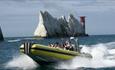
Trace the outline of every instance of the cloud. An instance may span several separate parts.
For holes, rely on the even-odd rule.
[[[85,0],[87,1],[83,0],[82,1],[80,0],[70,0],[72,1],[68,0],[55,0],[57,1],[51,0],[20,0],[22,1],[18,0],[12,0],[8,1],[10,0],[7,0],[0,2],[0,7],[1,5],[0,9],[3,10],[3,11],[0,12],[4,13],[5,10],[5,14],[6,13],[6,11],[9,15],[9,13],[13,14],[11,13],[16,14],[14,13],[16,12],[21,13],[24,14],[22,13],[27,14],[33,14],[35,11],[37,14],[37,11],[42,10],[47,10],[53,12],[59,12],[59,14],[61,13],[68,12],[66,13],[70,12],[74,13],[72,12],[104,12],[110,10],[115,10],[115,1],[113,0]],[[10,12],[7,12],[8,11],[6,10],[11,11],[12,12]],[[12,11],[12,10],[16,11],[14,12],[13,13]]]

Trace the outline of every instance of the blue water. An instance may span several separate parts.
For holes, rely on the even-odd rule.
[[[5,38],[5,41],[1,42],[0,43],[0,70],[24,70],[22,69],[27,70],[51,70],[64,69],[71,70],[69,69],[82,70],[115,70],[115,35],[91,35],[93,36],[85,37],[79,37],[79,41],[80,47],[83,47],[82,52],[89,53],[94,57],[91,59],[84,58],[78,57],[75,58],[75,59],[65,62],[60,62],[59,64],[53,65],[47,65],[41,66],[35,62],[29,57],[26,55],[20,53],[19,49],[20,45],[26,41],[34,42],[47,45],[50,43],[61,42],[62,38],[52,38],[42,39],[44,38],[37,39],[30,37],[11,37]],[[68,38],[64,39],[65,40]]]

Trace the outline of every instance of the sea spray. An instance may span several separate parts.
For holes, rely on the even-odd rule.
[[[86,53],[90,54],[91,52],[91,47],[87,47],[86,45],[82,45],[79,47],[82,47],[81,52],[82,53]]]
[[[92,45],[86,46],[88,45],[80,45],[84,48],[81,49],[81,52],[87,53],[91,54],[93,58],[79,57],[78,56],[73,59],[69,61],[59,63],[56,67],[58,69],[75,69],[83,67],[92,68],[99,68],[110,67],[114,67],[115,65],[115,52],[114,54],[115,50],[115,49],[111,48],[113,49],[108,49],[108,45],[109,47],[111,44],[106,43],[105,45],[105,43],[101,43],[101,44]],[[112,44],[113,47],[113,42]]]
[[[93,57],[93,59],[100,59],[98,60],[102,59],[109,54],[108,51],[107,47],[103,44],[99,44],[91,46],[94,48],[92,48],[90,53]]]
[[[107,48],[111,49],[115,49],[115,42],[108,42],[110,43],[106,43],[104,44],[108,47]]]
[[[26,70],[30,69],[28,70],[34,69],[39,66],[37,65],[38,64],[34,62],[29,56],[22,54],[22,55],[15,57],[7,63],[6,62],[6,66],[4,67],[9,68],[17,68],[25,70]]]

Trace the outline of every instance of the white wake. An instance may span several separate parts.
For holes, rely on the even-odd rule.
[[[22,70],[22,69],[25,70],[29,70],[34,69],[38,66],[37,63],[34,62],[31,58],[26,55],[22,54],[24,55],[21,55],[17,57],[15,57],[7,63],[6,64],[5,68],[16,68],[17,69],[18,68]]]
[[[12,40],[8,40],[8,42],[17,42],[22,40],[20,39],[16,39]]]
[[[115,67],[115,42],[112,42],[108,43],[104,43],[93,45],[88,46],[86,45],[79,45],[84,48],[81,49],[81,52],[83,52],[91,54],[93,57],[93,58],[78,57],[77,57],[70,61],[64,62],[59,63],[56,67],[58,69],[74,69],[82,67],[93,68],[98,68],[111,67]]]

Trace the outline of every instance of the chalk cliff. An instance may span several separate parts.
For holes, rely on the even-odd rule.
[[[68,19],[68,22],[64,16],[63,16],[60,18],[59,19],[55,18],[52,16],[46,11],[44,12],[40,11],[39,18],[39,23],[34,33],[34,36],[45,37],[63,37],[72,36],[76,36],[84,34],[83,32],[83,28],[79,21],[71,14],[70,15]]]
[[[70,29],[71,34],[70,32],[70,34],[74,36],[78,34],[82,34],[83,33],[82,29],[83,30],[82,26],[78,20],[71,14],[70,14],[68,23],[70,23],[68,25]]]

